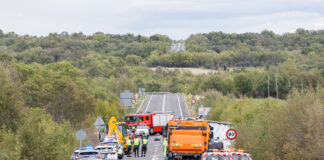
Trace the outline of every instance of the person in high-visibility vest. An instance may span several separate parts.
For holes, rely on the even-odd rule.
[[[167,152],[167,147],[168,143],[166,137],[165,137],[163,142],[164,150],[164,156],[166,156]]]
[[[145,136],[142,141],[142,144],[141,157],[145,156],[143,157],[145,157],[147,149],[148,141],[149,140],[145,137],[147,136]]]
[[[127,150],[127,157],[128,157],[132,156],[129,154],[131,154],[132,142],[131,138],[129,138],[126,140]]]
[[[137,136],[134,140],[134,155],[135,157],[139,157],[139,149],[140,141],[138,137]]]

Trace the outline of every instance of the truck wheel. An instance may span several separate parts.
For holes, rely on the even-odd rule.
[[[154,133],[153,128],[152,129],[151,127],[149,131],[152,136]]]

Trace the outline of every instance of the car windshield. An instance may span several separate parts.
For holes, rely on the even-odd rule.
[[[146,126],[137,126],[137,129],[150,129]]]
[[[100,153],[96,152],[82,152],[78,155],[84,156],[93,155],[98,155]]]
[[[230,160],[230,158],[229,157],[221,156],[209,156],[205,159],[208,160]]]
[[[233,159],[236,160],[250,160],[252,159],[247,156],[235,155],[234,156],[233,154]]]
[[[74,152],[73,155],[78,155],[80,153],[78,152]]]
[[[125,118],[125,122],[138,122],[138,116],[126,116]]]

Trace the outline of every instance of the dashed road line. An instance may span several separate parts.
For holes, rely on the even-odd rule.
[[[145,112],[146,114],[149,107],[151,100],[153,96],[154,95],[151,95],[148,102],[147,106],[145,110]]]
[[[165,93],[163,97],[162,108],[162,112],[166,111],[165,110]]]
[[[141,110],[143,103],[144,105],[145,99],[144,97],[141,103],[136,112],[137,113],[139,113],[140,109]]]

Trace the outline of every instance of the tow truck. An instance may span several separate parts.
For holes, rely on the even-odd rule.
[[[159,133],[161,133],[163,130],[163,126],[164,128],[167,124],[169,120],[174,120],[174,113],[170,112],[158,112],[154,113],[145,113],[133,114],[129,114],[125,116],[125,122],[128,127],[134,127],[144,124],[147,126],[148,126],[150,134]]]

